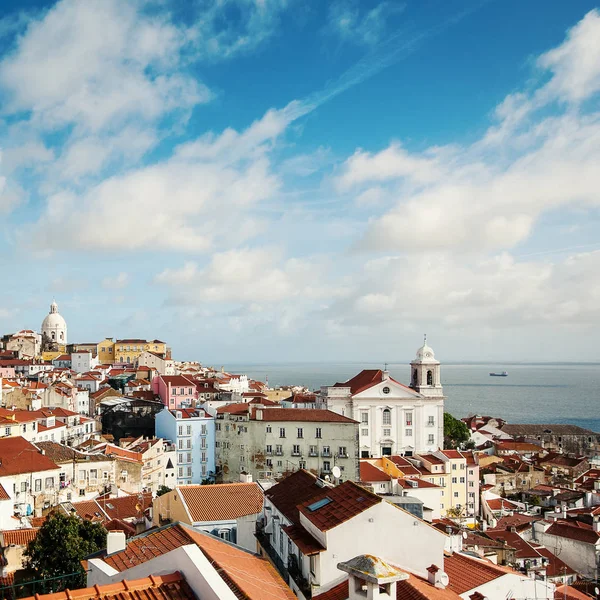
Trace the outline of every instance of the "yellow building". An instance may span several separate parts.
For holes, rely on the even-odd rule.
[[[141,354],[145,351],[149,351],[159,355],[170,360],[170,348],[167,347],[166,343],[159,340],[123,339],[113,341],[113,338],[107,338],[97,345],[97,355],[101,364],[123,363],[136,365]]]

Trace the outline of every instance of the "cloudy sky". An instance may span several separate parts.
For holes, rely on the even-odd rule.
[[[106,336],[160,338],[172,344],[175,358],[194,358],[208,363],[329,360],[409,361],[425,333],[441,360],[600,360],[600,9],[587,0],[405,0],[59,0],[4,0],[0,22],[0,332],[39,327],[53,297],[68,322],[70,341],[93,342]]]

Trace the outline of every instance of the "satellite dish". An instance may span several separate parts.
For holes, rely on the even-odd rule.
[[[138,512],[141,512],[143,507],[143,505],[139,503],[137,503],[135,507]]]
[[[448,586],[449,582],[449,577],[446,572],[441,572],[440,577],[440,582],[444,587]]]
[[[562,512],[561,511],[561,507],[557,505],[555,508],[555,512],[558,513]]]
[[[468,532],[464,531],[462,533],[463,540],[464,538],[466,541],[467,537],[467,533]]]
[[[332,473],[334,477],[334,478],[338,479],[341,475],[341,471],[340,467],[336,466],[335,465],[332,469]]]
[[[597,597],[600,593],[600,591],[598,587],[595,587],[594,590]]]

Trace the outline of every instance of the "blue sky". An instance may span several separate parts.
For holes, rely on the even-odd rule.
[[[265,0],[103,0],[44,2],[3,2],[0,36],[0,332],[38,328],[54,296],[68,323],[70,341],[95,341],[107,336],[161,338],[171,343],[176,358],[195,358],[207,363],[331,360],[408,361],[426,331],[441,360],[600,360],[596,340],[600,331],[600,112],[600,12],[595,2],[430,0],[400,2]]]

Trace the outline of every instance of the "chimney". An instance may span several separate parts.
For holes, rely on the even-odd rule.
[[[593,528],[594,532],[600,533],[600,517],[598,516],[594,516],[593,519]]]
[[[252,475],[245,472],[241,472],[240,475],[240,482],[243,483],[252,483]]]
[[[263,420],[263,410],[258,408],[254,410],[254,416],[255,420]]]
[[[480,592],[476,592],[471,595],[468,597],[472,600],[486,600],[486,597],[482,594]]]
[[[445,589],[446,585],[443,581],[445,574],[437,565],[433,564],[427,568],[428,576],[428,582],[433,585],[437,588],[441,589]]]
[[[122,551],[126,549],[126,537],[124,531],[119,530],[117,531],[109,531],[107,534],[107,555]]]

